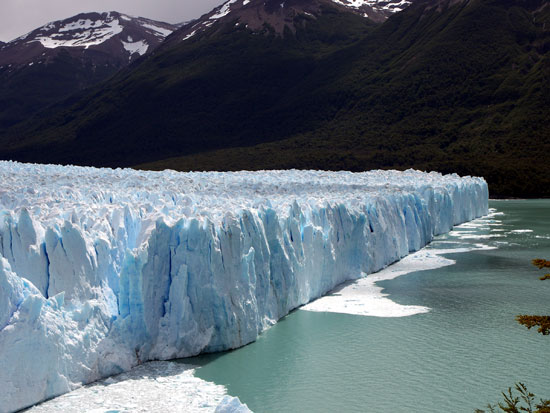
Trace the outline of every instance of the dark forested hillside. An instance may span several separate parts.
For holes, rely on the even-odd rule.
[[[27,161],[73,163],[102,166],[134,166],[185,170],[216,169],[306,168],[363,170],[375,168],[416,168],[486,176],[493,196],[550,196],[550,178],[546,172],[550,143],[550,3],[544,0],[472,0],[460,2],[418,2],[379,25],[340,9],[325,6],[319,15],[297,14],[296,32],[273,33],[267,24],[262,32],[253,32],[232,22],[179,43],[159,48],[153,55],[79,98],[74,98],[52,112],[44,113],[0,137],[0,157]]]

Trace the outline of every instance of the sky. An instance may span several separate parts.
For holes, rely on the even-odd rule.
[[[31,31],[51,21],[60,20],[67,18],[82,12],[103,11],[117,11],[134,16],[139,16],[172,23],[182,22],[198,17],[224,2],[224,0],[0,0],[0,41],[7,42]]]

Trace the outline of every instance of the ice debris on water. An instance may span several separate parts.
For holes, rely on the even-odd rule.
[[[74,413],[163,413],[167,412],[180,413],[211,413],[215,412],[230,413],[250,413],[249,409],[236,398],[226,395],[226,390],[223,386],[208,382],[195,377],[195,367],[178,362],[164,361],[154,361],[144,363],[128,372],[89,384],[71,392],[38,405],[31,408],[27,413],[49,413],[53,412]]]
[[[311,171],[211,172],[189,173],[102,169],[0,162],[0,384],[0,412],[12,411],[67,392],[86,383],[126,371],[147,360],[165,360],[236,348],[256,340],[258,334],[294,309],[326,293],[340,283],[379,270],[429,243],[435,235],[447,232],[455,225],[488,213],[488,189],[484,179],[413,171],[374,171],[362,173]]]

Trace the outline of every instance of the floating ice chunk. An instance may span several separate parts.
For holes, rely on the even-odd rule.
[[[217,407],[214,413],[251,413],[251,411],[246,405],[241,403],[237,397],[225,396]]]

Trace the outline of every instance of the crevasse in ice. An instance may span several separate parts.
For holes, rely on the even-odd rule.
[[[434,235],[449,231],[455,225],[488,213],[488,189],[484,179],[413,171],[374,171],[362,173],[309,171],[214,172],[190,173],[100,169],[0,162],[0,375],[0,411],[12,411],[69,391],[84,383],[128,370],[146,360],[164,360],[235,348],[255,340],[259,333],[295,308],[317,298],[344,281],[359,278],[380,269],[429,243]]]

